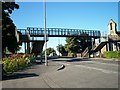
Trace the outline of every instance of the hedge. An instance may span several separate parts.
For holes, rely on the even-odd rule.
[[[120,51],[106,51],[108,52],[104,52],[103,56],[106,58],[120,58]]]

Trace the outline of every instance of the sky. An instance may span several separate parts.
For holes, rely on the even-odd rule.
[[[46,5],[46,22],[47,28],[66,28],[77,29],[96,30],[100,30],[102,34],[103,33],[107,33],[108,31],[107,26],[111,18],[112,19],[118,24],[118,3],[116,2],[47,2]],[[38,27],[43,28],[44,26],[44,3],[42,2],[17,2],[17,3],[20,7],[19,9],[14,11],[11,15],[11,17],[13,20],[13,21],[18,29],[25,29],[28,27]],[[56,51],[56,46],[59,44],[65,45],[65,38],[61,38],[55,37],[53,38],[49,38],[49,40],[47,43],[47,47],[51,47],[55,49]],[[22,50],[24,51],[23,48]]]

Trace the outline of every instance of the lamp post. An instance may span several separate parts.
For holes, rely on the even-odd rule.
[[[44,32],[45,44],[45,66],[48,66],[47,55],[46,51],[47,47],[47,41],[46,28],[46,0],[44,0]]]
[[[58,43],[59,43],[58,46],[60,46],[60,39],[57,40],[59,40]],[[60,47],[59,49],[59,58],[60,56]]]

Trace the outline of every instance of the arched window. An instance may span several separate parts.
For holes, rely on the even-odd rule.
[[[110,23],[110,30],[112,30],[112,23]]]

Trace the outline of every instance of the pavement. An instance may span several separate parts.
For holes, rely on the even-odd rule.
[[[46,66],[43,64],[37,64],[33,66],[32,66],[27,69],[23,71],[16,72],[14,75],[4,78],[4,80],[2,82],[2,88],[50,88],[49,84],[47,83],[51,83],[49,79],[48,79],[46,75],[48,74],[45,74],[51,72],[56,72],[59,67],[61,67],[62,64],[54,63],[56,62],[52,63],[54,62],[49,62],[49,64],[50,65]],[[54,88],[54,83],[52,85]]]
[[[118,63],[115,61],[106,63],[108,62],[103,60],[100,61],[96,59],[96,60],[87,59],[73,58],[57,58],[59,59],[55,59],[49,60],[49,64],[50,65],[46,66],[43,64],[38,64],[31,67],[23,71],[17,72],[15,75],[5,79],[2,82],[2,88],[118,88]],[[57,69],[61,67],[61,65],[65,65],[65,68],[64,68],[60,70]]]

